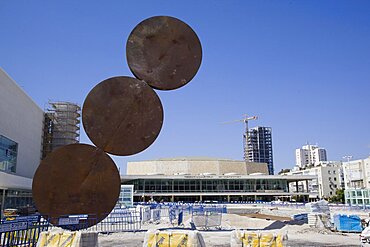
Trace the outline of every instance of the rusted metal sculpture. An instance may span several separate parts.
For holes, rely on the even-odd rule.
[[[166,16],[157,16],[145,20],[138,24],[131,33],[127,41],[126,50],[127,62],[133,74],[138,78],[146,82],[155,89],[166,90],[172,90],[183,86],[189,82],[196,74],[200,66],[202,58],[202,51],[200,42],[195,32],[185,23],[175,18]]]
[[[160,99],[153,89],[168,90],[176,89],[188,83],[195,75],[199,69],[202,57],[202,51],[199,39],[193,30],[185,23],[175,18],[166,16],[157,16],[145,20],[136,26],[129,36],[127,43],[127,58],[129,66],[136,78],[121,76],[106,79],[93,88],[85,99],[82,112],[83,126],[88,136],[97,147],[85,144],[74,144],[65,146],[55,150],[42,161],[35,174],[32,187],[34,201],[40,213],[49,217],[52,223],[58,225],[58,218],[65,215],[78,214],[92,214],[96,216],[96,220],[79,227],[86,228],[101,221],[114,207],[118,199],[120,190],[120,181],[119,172],[113,161],[106,153],[117,155],[131,155],[142,151],[151,145],[159,135],[163,122],[163,109]]]
[[[58,224],[58,217],[71,214],[91,214],[96,216],[96,221],[91,223],[97,223],[105,218],[107,214],[115,207],[120,190],[120,177],[116,166],[112,159],[104,152],[100,149],[90,145],[84,144],[70,144],[57,149],[51,153],[42,161],[35,174],[33,181],[33,198],[40,213],[48,216],[53,224]]]
[[[84,128],[89,138],[96,146],[111,154],[118,155],[131,155],[142,151],[151,145],[158,136],[162,126],[163,120],[163,110],[162,105],[158,96],[152,88],[146,83],[137,79],[128,77],[121,76],[110,78],[100,83],[92,89],[86,98],[83,107],[82,115]]]

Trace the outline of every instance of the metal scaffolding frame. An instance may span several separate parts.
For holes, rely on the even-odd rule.
[[[77,104],[69,102],[49,102],[49,107],[45,111],[44,118],[43,153],[42,158],[45,158],[47,154],[51,152],[57,148],[62,146],[79,142],[80,134],[80,125],[81,107]]]

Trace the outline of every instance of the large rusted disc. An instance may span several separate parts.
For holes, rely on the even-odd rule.
[[[162,105],[158,96],[153,89],[144,82],[134,78],[121,76],[107,79],[103,81],[93,88],[87,96],[83,105],[82,116],[84,129],[92,142],[98,147],[111,154],[118,155],[131,155],[142,151],[152,144],[159,134],[163,123],[163,110]]]
[[[134,29],[129,36],[126,47],[126,53],[128,64],[133,74],[138,78],[145,81],[154,88],[162,90],[170,90],[178,88],[188,83],[196,74],[200,66],[202,58],[202,51],[199,39],[194,31],[185,23],[175,18],[166,16],[155,16],[147,19],[138,24]]]
[[[33,181],[32,188],[33,198],[37,208],[41,214],[50,217],[53,224],[58,224],[58,217],[73,214],[89,214],[96,215],[96,220],[89,221],[89,224],[85,227],[93,225],[101,221],[109,214],[116,204],[119,197],[120,187],[120,176],[116,166],[112,159],[100,149],[90,145],[84,144],[71,144],[57,149],[48,155],[41,163],[36,171]]]

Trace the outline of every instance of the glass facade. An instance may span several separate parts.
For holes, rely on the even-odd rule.
[[[14,173],[16,172],[17,154],[18,150],[18,144],[15,142],[9,139],[4,136],[0,135],[0,171],[2,171]]]
[[[187,193],[191,192],[208,193],[233,192],[262,192],[271,191],[288,192],[287,180],[277,179],[182,179],[178,179],[138,179],[127,182],[124,184],[133,184],[135,193]]]
[[[29,205],[33,205],[32,192],[28,190],[1,190],[0,188],[0,206],[3,195],[4,192],[5,194],[4,199],[5,199],[3,207],[4,209],[9,208],[17,208]]]
[[[119,206],[123,206],[121,205],[128,207],[132,207],[133,205],[133,200],[134,186],[132,185],[121,185],[121,189],[118,202]]]

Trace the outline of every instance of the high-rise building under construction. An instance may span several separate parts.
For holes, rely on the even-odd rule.
[[[73,103],[67,102],[49,102],[49,108],[45,110],[44,119],[43,149],[42,158],[45,158],[47,154],[59,147],[70,144],[78,143],[80,135],[80,115],[81,109],[79,105]]]
[[[272,175],[274,174],[273,160],[272,139],[272,129],[269,127],[262,127],[258,126],[253,128],[248,129],[246,134],[244,134],[244,157],[245,161],[250,162],[254,162],[267,163],[268,165],[269,174]]]

